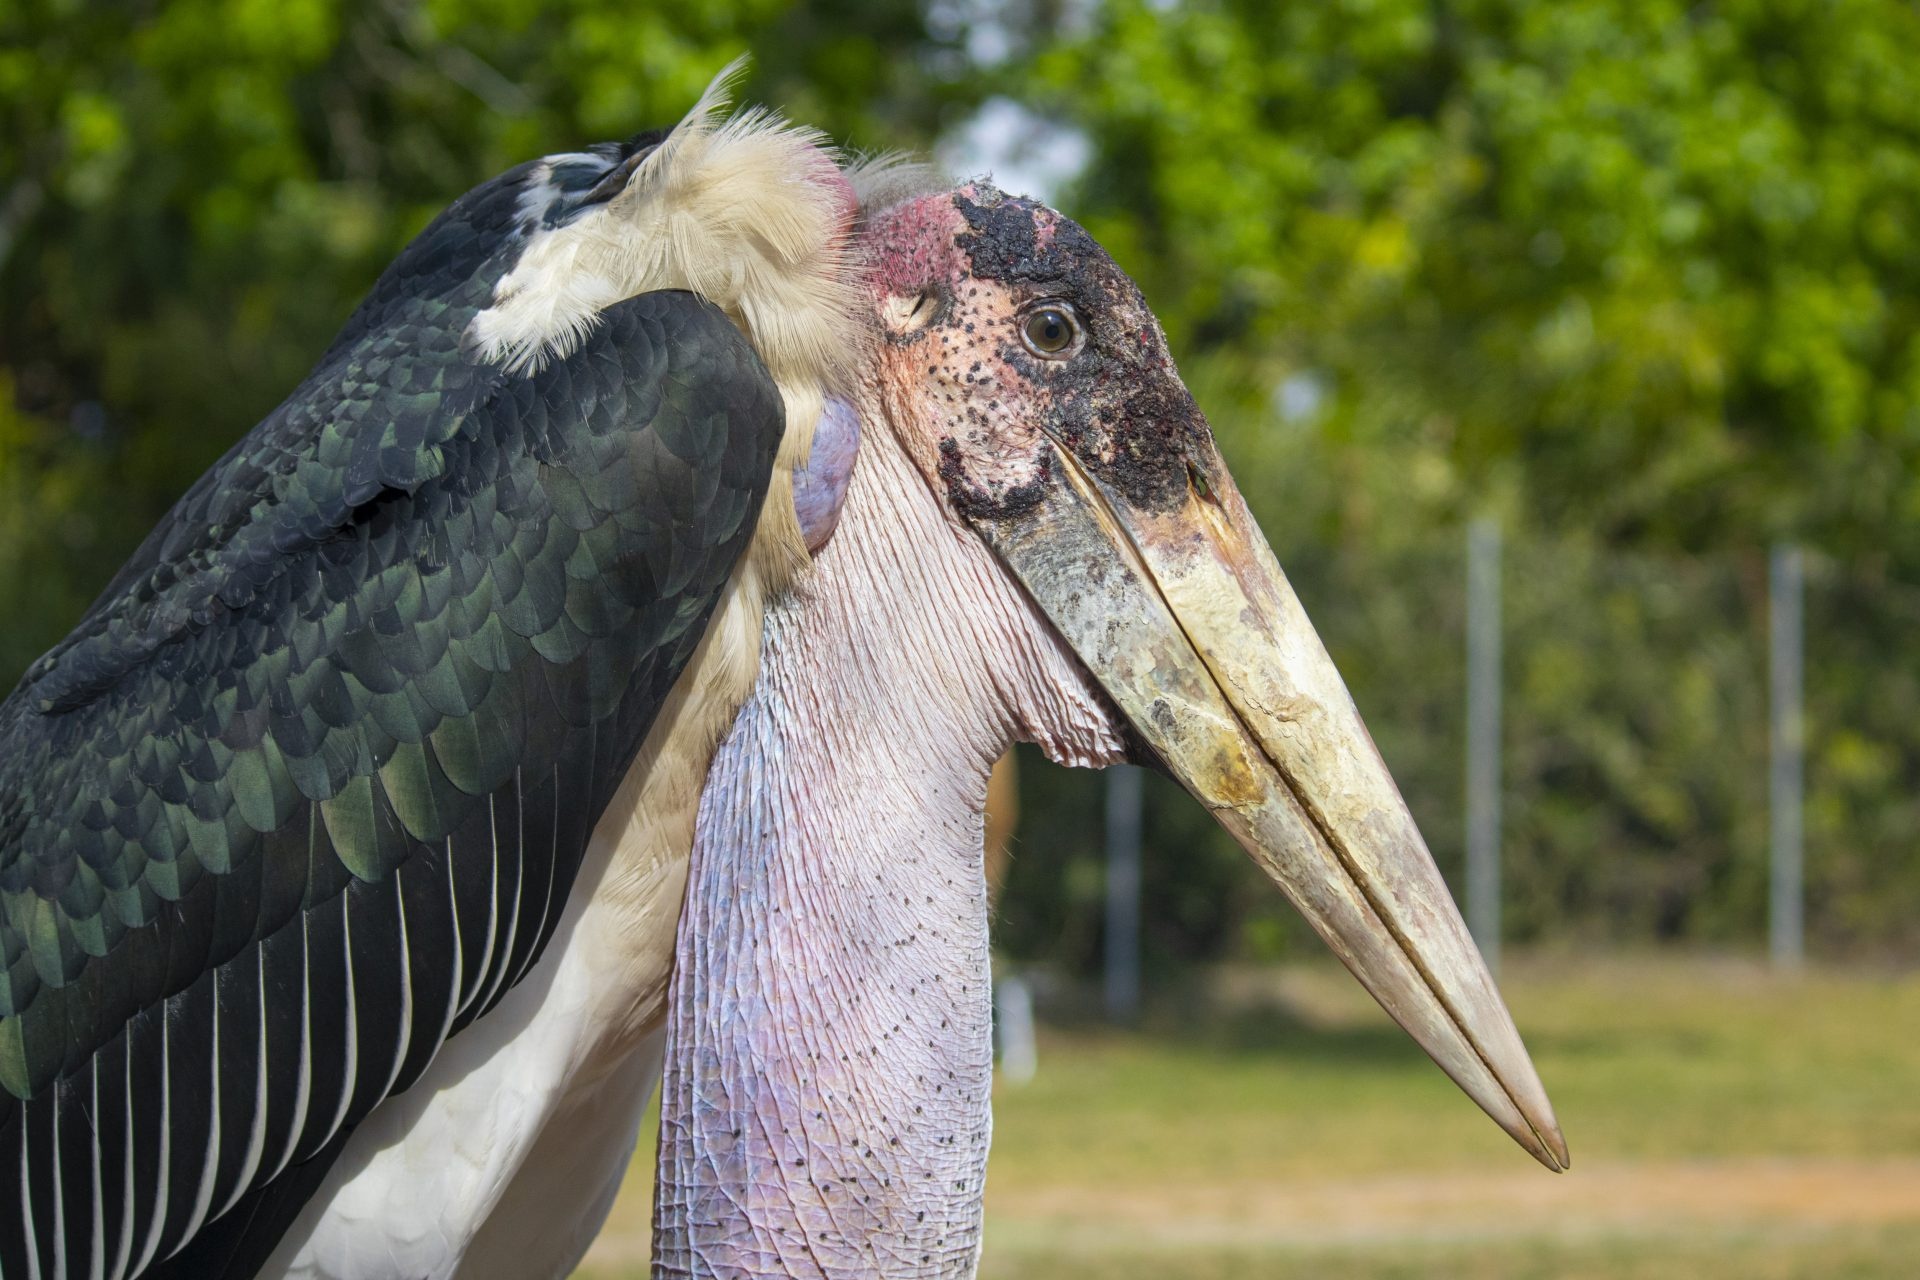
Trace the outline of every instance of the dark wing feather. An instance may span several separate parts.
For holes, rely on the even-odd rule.
[[[415,1080],[440,1046],[527,972],[557,922],[591,831],[699,638],[757,518],[784,420],[777,390],[747,342],[717,309],[689,294],[653,293],[616,305],[572,357],[517,379],[467,364],[432,324],[410,331],[403,299],[383,327],[368,328],[192,491],[69,640],[36,667],[0,711],[0,1168],[24,1171],[14,1196],[0,1190],[0,1275],[72,1272],[189,1265],[205,1232],[210,1264],[263,1255],[319,1181],[312,1168],[371,1107]],[[257,1227],[206,1228],[232,1209]]]

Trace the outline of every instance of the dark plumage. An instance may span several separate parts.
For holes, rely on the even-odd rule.
[[[714,305],[683,292],[651,292],[608,307],[583,345],[529,377],[463,355],[461,337],[523,248],[524,165],[460,199],[391,266],[307,381],[191,489],[64,642],[33,667],[0,714],[0,1168],[30,1170],[20,1195],[0,1194],[0,1275],[56,1275],[104,1247],[106,1263],[162,1259],[228,1206],[280,1174],[281,1204],[257,1196],[173,1262],[175,1274],[213,1275],[259,1218],[269,1248],[353,1125],[525,973],[556,922],[591,830],[691,653],[754,526],[783,428],[781,394],[745,337]]]

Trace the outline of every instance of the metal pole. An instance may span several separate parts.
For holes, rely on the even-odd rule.
[[[996,1024],[999,1040],[1002,1077],[1011,1084],[1022,1085],[1031,1082],[1037,1072],[1037,1049],[1031,988],[1023,977],[1013,974],[995,985]]]
[[[1773,548],[1770,559],[1769,623],[1770,677],[1770,955],[1774,966],[1785,971],[1801,968],[1804,956],[1803,844],[1804,753],[1804,573],[1800,548],[1782,543]]]
[[[1498,973],[1500,954],[1501,888],[1500,810],[1501,770],[1501,531],[1489,518],[1472,521],[1468,534],[1468,710],[1466,775],[1467,841],[1467,912],[1469,927],[1490,970]]]
[[[1115,1021],[1128,1021],[1137,1014],[1140,1001],[1140,917],[1142,790],[1140,772],[1136,767],[1123,765],[1108,769],[1105,810],[1107,868],[1104,995],[1107,1015]]]

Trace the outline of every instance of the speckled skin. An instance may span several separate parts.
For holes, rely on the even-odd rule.
[[[866,238],[878,265],[873,275],[886,341],[879,363],[889,419],[902,431],[917,465],[935,479],[957,512],[981,519],[1011,514],[1036,503],[1056,464],[1050,446],[1064,447],[1132,505],[1167,509],[1185,498],[1194,471],[1215,484],[1226,474],[1203,416],[1177,374],[1162,331],[1136,286],[1081,227],[1044,206],[981,185],[911,202],[874,218]],[[1045,359],[1020,343],[1019,320],[1034,308],[1052,302],[1071,305],[1085,332],[1068,359]]]
[[[656,1218],[656,1277],[970,1277],[980,1246],[981,1198],[990,1129],[990,978],[981,820],[991,765],[1014,740],[1039,741],[1054,760],[1083,766],[1114,762],[1125,749],[1109,709],[1037,611],[916,470],[885,425],[869,421],[845,513],[804,589],[770,613],[760,682],[717,757],[702,804],[670,1007]]]
[[[1549,1168],[1566,1168],[1566,1146],[1530,1062],[1413,823],[1334,668],[1234,486],[1137,290],[1082,230],[1047,209],[975,187],[918,198],[870,217],[871,302],[879,333],[862,385],[863,446],[840,527],[799,596],[771,611],[759,684],[717,757],[702,804],[672,991],[656,1210],[656,1277],[970,1277],[976,1270],[990,1113],[989,979],[981,818],[989,765],[1011,740],[1032,739],[1069,763],[1109,763],[1136,738],[1244,845],[1369,990],[1493,1118]]]
[[[981,856],[984,793],[992,763],[1014,740],[1036,741],[1063,763],[1100,766],[1126,756],[1126,730],[1078,661],[973,530],[971,521],[1023,511],[1053,479],[1055,442],[1073,440],[1100,471],[1147,502],[1176,478],[1184,495],[1190,455],[1214,459],[1204,422],[1176,378],[1160,332],[1132,284],[1079,228],[1043,207],[975,187],[917,199],[870,221],[871,298],[882,336],[862,387],[863,443],[843,517],[802,592],[770,613],[760,682],[716,759],[703,800],[671,1003],[656,1214],[656,1277],[966,1277],[977,1267],[991,1076],[987,899]],[[1072,364],[1041,359],[1021,345],[1017,326],[1031,304],[1068,300],[1088,327]]]

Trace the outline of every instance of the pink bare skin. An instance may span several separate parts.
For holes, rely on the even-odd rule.
[[[760,683],[716,760],[702,804],[671,1007],[656,1216],[656,1276],[952,1276],[973,1274],[990,1124],[990,975],[981,822],[990,767],[1013,740],[1035,740],[1062,763],[1098,765],[1120,758],[1121,738],[1087,679],[977,539],[954,523],[885,431],[866,435],[840,524],[804,588],[769,617]]]
[[[977,1268],[991,1112],[990,978],[982,816],[990,766],[1014,741],[1035,742],[1059,762],[1097,767],[1133,756],[1166,766],[1251,852],[1367,987],[1490,1115],[1549,1168],[1565,1167],[1565,1146],[1515,1031],[1358,716],[1246,509],[1137,289],[1080,228],[1043,207],[970,186],[874,213],[863,233],[876,338],[854,399],[859,449],[834,528],[832,474],[798,481],[815,570],[768,614],[759,682],[716,757],[702,800],[671,991],[656,1199],[656,1277],[971,1277]]]

